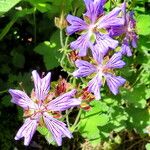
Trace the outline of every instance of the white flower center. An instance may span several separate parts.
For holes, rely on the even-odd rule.
[[[94,32],[94,28],[97,26],[94,24],[90,24],[88,30],[89,36],[91,36]]]
[[[97,71],[100,78],[102,78],[103,74],[103,69],[104,69],[102,65],[98,65],[97,67]]]

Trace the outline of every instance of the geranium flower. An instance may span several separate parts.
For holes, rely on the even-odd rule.
[[[67,137],[71,139],[72,135],[68,129],[67,130],[66,124],[58,120],[53,117],[53,112],[62,111],[63,111],[72,107],[80,105],[80,100],[72,97],[75,95],[76,91],[75,89],[60,96],[54,99],[52,98],[54,97],[49,94],[50,87],[50,83],[51,73],[48,73],[44,78],[40,78],[36,70],[35,72],[35,69],[32,73],[33,78],[34,82],[34,89],[32,93],[31,98],[29,98],[27,94],[23,91],[11,89],[9,91],[10,95],[11,93],[12,98],[11,102],[16,104],[20,106],[24,109],[24,115],[28,117],[24,120],[24,123],[17,133],[15,137],[15,140],[19,140],[20,138],[24,137],[24,145],[28,146],[35,132],[37,127],[40,125],[42,125],[48,128],[52,135],[54,140],[55,140],[59,147],[62,143],[62,137],[66,136]]]
[[[107,29],[113,26],[115,27],[116,26],[124,25],[124,19],[122,13],[122,7],[117,7],[110,12],[108,14],[104,15],[103,7],[105,3],[106,0],[84,0],[86,7],[86,12],[83,16],[84,20],[81,19],[75,16],[73,16],[69,14],[66,19],[70,25],[67,28],[67,33],[70,35],[74,33],[76,33],[80,34],[80,35],[77,40],[72,42],[70,45],[71,49],[75,50],[79,50],[79,56],[85,56],[87,53],[88,48],[95,49],[98,51],[100,50],[101,52],[105,54],[108,50],[109,48],[114,49],[117,47],[118,43],[119,42],[115,40],[110,37],[108,33]]]
[[[138,37],[136,31],[136,22],[134,18],[134,13],[132,11],[127,13],[126,10],[126,5],[124,5],[124,9],[123,7],[124,13],[123,13],[125,20],[125,24],[122,26],[111,27],[110,31],[110,35],[113,36],[117,36],[124,35],[124,37],[121,48],[121,51],[123,55],[132,56],[132,52],[130,46],[133,46],[131,47],[136,48],[137,46],[137,41]]]
[[[100,99],[100,89],[104,82],[103,82],[104,80],[102,79],[105,79],[109,88],[111,92],[115,95],[118,93],[118,88],[124,84],[126,80],[120,76],[115,76],[113,70],[113,69],[118,68],[122,68],[125,64],[125,62],[121,60],[122,56],[121,52],[120,54],[119,52],[114,54],[108,61],[103,58],[103,55],[99,55],[99,52],[98,54],[96,50],[94,54],[93,52],[93,56],[97,63],[93,64],[84,60],[77,60],[75,63],[76,67],[79,69],[73,72],[73,76],[78,77],[86,77],[92,75],[93,79],[90,80],[88,84],[88,91],[94,93],[96,99]],[[95,75],[93,78],[93,74]]]

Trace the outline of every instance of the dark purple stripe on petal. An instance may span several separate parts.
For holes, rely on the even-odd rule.
[[[100,90],[102,83],[101,84],[101,79],[98,74],[93,78],[93,79],[89,81],[88,86],[88,91],[92,93],[94,93],[96,99],[99,100],[101,98],[100,94]]]
[[[109,28],[113,26],[119,26],[124,25],[125,21],[124,14],[124,10],[123,6],[121,7],[117,7],[115,8],[110,12],[106,15],[102,17],[102,18],[99,23],[99,28]],[[120,15],[121,13],[121,17]]]
[[[84,0],[86,6],[86,10],[87,10],[85,14],[88,18],[89,17],[92,23],[96,23],[95,22],[102,13],[104,12],[103,7],[106,1],[107,0]]]
[[[124,41],[121,47],[121,52],[123,55],[127,55],[128,57],[132,56],[132,52],[130,48],[129,43],[126,41]]]
[[[96,67],[90,63],[86,61],[82,60],[76,60],[76,62],[75,63],[78,68],[78,71],[77,69],[74,73],[73,71],[73,76],[78,77],[85,77],[95,72],[96,72]]]
[[[20,128],[15,137],[15,140],[19,140],[20,138],[24,137],[24,145],[28,146],[35,132],[38,125],[38,120],[32,120],[29,118],[27,118],[24,123],[22,127]]]
[[[63,111],[68,109],[72,107],[79,106],[81,103],[82,102],[78,99],[72,97],[75,95],[76,90],[72,90],[72,91],[66,93],[62,95],[51,101],[47,104],[47,108],[53,111]]]
[[[35,90],[36,98],[39,100],[44,100],[47,96],[48,93],[50,89],[50,83],[51,73],[49,72],[44,78],[40,78],[40,77],[36,70],[32,71],[32,74],[34,82]]]
[[[69,15],[68,15],[66,19],[70,24],[70,26],[68,26],[66,30],[69,35],[70,35],[76,32],[86,30],[88,28],[88,24],[87,26],[86,22],[79,18],[75,16]]]
[[[44,121],[47,127],[52,134],[53,137],[56,142],[57,142],[58,146],[61,146],[62,144],[62,137],[64,136],[68,136],[66,137],[71,138],[72,136],[72,135],[68,129],[67,129],[65,124],[62,122],[56,119],[51,117],[48,113],[44,113],[44,117],[43,115]]]
[[[87,33],[85,34],[84,34],[78,37],[79,38],[75,41],[70,43],[70,45],[71,49],[75,50],[79,50],[79,56],[86,56],[88,48],[89,48],[89,44],[90,40],[89,42],[89,37]]]
[[[25,92],[19,90],[9,89],[9,93],[11,94],[12,98],[11,102],[16,104],[20,106],[25,109],[29,108],[36,109],[37,105],[31,100]]]
[[[110,48],[112,49],[115,49],[118,45],[118,41],[114,40],[110,37],[108,35],[104,35],[96,34],[96,43],[94,47],[94,50],[98,52],[96,53],[99,53],[104,56],[104,54],[105,56]]]
[[[114,54],[109,60],[105,66],[106,68],[111,69],[118,68],[122,68],[125,64],[125,62],[121,60],[122,58],[122,54],[119,52],[118,52]]]
[[[118,91],[119,87],[123,85],[126,81],[125,79],[120,76],[114,76],[110,74],[105,74],[106,81],[108,86],[110,90],[114,95],[118,94]]]

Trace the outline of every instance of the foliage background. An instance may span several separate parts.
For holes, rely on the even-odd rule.
[[[0,97],[0,149],[4,150],[17,149],[25,149],[21,141],[14,141],[14,137],[18,129],[22,123],[22,110],[9,102],[11,98],[8,92],[8,88],[24,88],[28,93],[32,90],[31,74],[30,74],[33,69],[43,72],[52,71],[52,80],[55,81],[61,75],[66,78],[67,74],[63,71],[59,64],[59,61],[62,56],[58,50],[60,49],[59,29],[56,28],[54,24],[54,18],[59,17],[63,9],[66,16],[69,13],[76,13],[77,16],[81,16],[85,8],[82,0],[4,0],[0,0]],[[129,58],[124,58],[128,65],[121,71],[122,76],[127,79],[128,83],[129,83],[126,88],[122,88],[121,93],[117,96],[113,96],[107,91],[102,101],[97,101],[92,103],[91,106],[94,106],[92,110],[88,112],[82,112],[81,118],[82,118],[78,128],[78,132],[74,133],[74,139],[69,141],[65,140],[63,144],[63,149],[87,149],[98,144],[104,149],[145,149],[150,150],[149,138],[147,134],[144,133],[145,129],[150,123],[150,42],[150,2],[145,0],[128,0],[128,3],[135,12],[137,23],[137,31],[139,35],[138,48],[133,51],[133,57]],[[37,132],[32,141],[31,145],[26,149],[60,149],[51,145]],[[109,10],[110,4],[114,4],[114,1],[108,0],[106,6],[106,10]]]

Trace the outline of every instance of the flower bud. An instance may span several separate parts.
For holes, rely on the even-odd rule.
[[[55,22],[55,26],[59,28],[61,30],[67,27],[67,21],[65,20],[63,10],[60,16],[61,17],[55,17],[54,22]]]
[[[64,79],[60,76],[60,78],[59,78],[57,86],[56,85],[55,95],[59,96],[60,95],[66,92],[70,89],[71,86],[70,83],[69,83]]]

